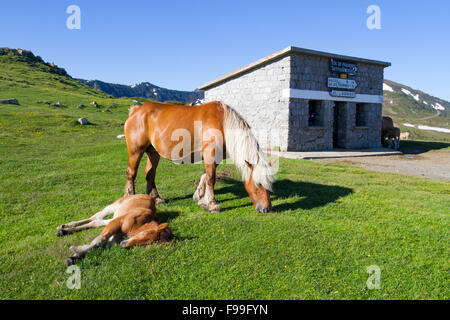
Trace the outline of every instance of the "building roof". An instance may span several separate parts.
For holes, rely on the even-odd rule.
[[[258,67],[269,62],[274,60],[278,58],[289,54],[294,53],[304,54],[331,58],[351,61],[377,65],[384,67],[389,67],[391,63],[382,61],[372,60],[361,58],[342,55],[325,52],[318,51],[302,48],[290,46],[265,57],[247,65],[236,70],[223,76],[211,81],[204,84],[199,87],[200,90],[204,90],[209,88],[247,71]]]

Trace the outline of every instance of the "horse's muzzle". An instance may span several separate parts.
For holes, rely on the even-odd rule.
[[[270,212],[272,208],[270,207],[272,206],[266,207],[262,207],[262,206],[258,204],[255,208],[256,211],[262,213],[266,213]]]

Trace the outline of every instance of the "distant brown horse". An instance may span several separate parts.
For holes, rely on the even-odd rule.
[[[388,128],[385,133],[384,138],[387,138],[388,140],[388,146],[391,147],[392,145],[392,141],[394,144],[394,149],[397,150],[399,149],[400,136],[401,134],[400,129],[396,127],[392,127],[394,128]]]
[[[139,163],[144,152],[148,155],[146,168],[147,192],[155,199],[156,205],[165,201],[159,196],[155,183],[155,176],[160,156],[177,163],[192,163],[204,160],[206,173],[202,175],[197,189],[193,197],[196,202],[210,212],[220,212],[220,207],[216,202],[214,195],[214,187],[216,179],[216,168],[224,158],[231,158],[241,173],[245,187],[258,213],[271,211],[270,193],[274,179],[271,168],[262,151],[248,124],[235,110],[221,102],[216,101],[201,105],[189,107],[150,102],[139,106],[132,107],[124,128],[129,156],[125,194],[135,194],[134,182]]]
[[[385,142],[385,138],[387,131],[387,130],[395,128],[394,127],[394,126],[392,118],[387,116],[383,116],[382,119],[381,139],[381,142],[382,146],[383,146]]]

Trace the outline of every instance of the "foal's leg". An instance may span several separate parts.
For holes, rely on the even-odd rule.
[[[78,260],[83,258],[89,251],[95,248],[107,245],[111,240],[116,238],[119,239],[121,235],[122,222],[122,218],[117,218],[112,220],[111,223],[107,225],[100,235],[93,240],[90,245],[76,246],[72,246],[70,250],[77,251],[66,260],[66,264],[69,266],[73,264]]]
[[[97,237],[91,242],[91,244],[84,246],[80,246],[81,250],[73,254],[66,260],[66,264],[69,266],[73,264],[78,260],[84,258],[88,251],[92,250],[94,248],[102,246],[106,244],[108,239],[102,235],[101,235]],[[78,251],[75,249],[79,249],[74,246],[70,248],[74,251]]]
[[[74,245],[70,247],[70,250],[76,252],[84,251],[84,250],[88,249],[90,245]],[[111,236],[105,245],[105,247],[109,247],[113,245],[116,241],[117,243],[118,238],[114,236]]]
[[[62,229],[57,232],[57,236],[61,236],[74,233],[80,231],[92,228],[109,225],[108,224],[113,220],[111,219],[106,220],[104,219],[98,219],[90,222],[86,224],[78,226],[72,228]]]
[[[89,218],[78,221],[68,222],[70,223],[63,224],[57,227],[58,230],[58,236],[64,235],[66,233],[60,233],[59,230],[60,231],[65,228],[70,228],[90,223],[90,222],[103,219],[110,214],[114,213],[118,209],[119,205],[115,203],[114,203],[110,205],[109,205]]]
[[[158,164],[159,164],[160,156],[153,147],[150,147],[151,150],[147,151],[147,162],[145,172],[146,172],[147,188],[146,193],[150,195],[154,200],[156,205],[165,203],[165,200],[160,197],[157,190],[155,182],[155,177]]]
[[[125,248],[129,248],[138,245],[147,245],[153,243],[154,241],[151,237],[152,234],[151,231],[142,231],[130,238],[121,242],[120,245]]]

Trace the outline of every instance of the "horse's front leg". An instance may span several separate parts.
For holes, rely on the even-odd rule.
[[[91,250],[97,247],[101,247],[107,243],[108,238],[104,236],[101,233],[101,235],[95,238],[91,243],[91,244],[83,246],[73,246],[72,245],[71,250],[76,252],[69,257],[66,261],[67,266],[69,266],[73,264],[77,261],[85,257],[86,254]]]
[[[123,219],[119,217],[119,218],[114,219],[109,223],[107,225],[100,235],[95,238],[89,245],[73,246],[69,249],[76,252],[66,260],[66,264],[69,266],[73,264],[77,261],[85,257],[86,254],[91,250],[98,247],[102,247],[115,242],[122,238],[122,223]]]
[[[204,173],[201,177],[199,184],[193,196],[194,201],[198,203],[204,196],[205,195],[206,185],[206,173]]]
[[[212,163],[205,160],[205,168],[206,172],[204,176],[204,183],[205,187],[204,196],[199,200],[198,204],[203,207],[210,212],[214,213],[222,211],[220,207],[216,202],[214,194],[214,189],[216,178],[216,170],[217,164],[213,162]]]

